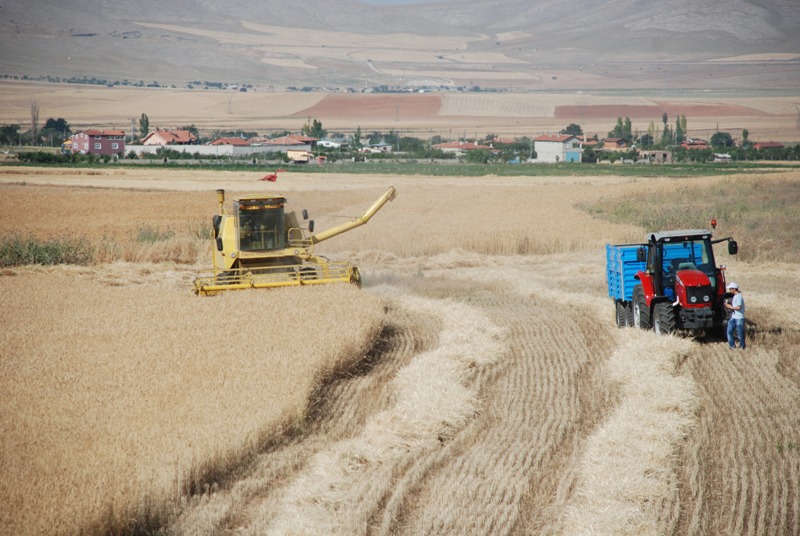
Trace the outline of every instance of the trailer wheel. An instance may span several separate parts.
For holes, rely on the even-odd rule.
[[[626,314],[625,307],[621,301],[615,299],[615,319],[617,328],[622,328],[626,326]]]
[[[627,327],[634,327],[633,304],[630,302],[626,302],[624,307],[625,313],[625,321]]]
[[[656,304],[654,312],[654,323],[653,323],[655,331],[658,335],[671,333],[675,331],[676,320],[673,306],[669,303],[664,302]]]
[[[643,330],[649,330],[651,327],[651,319],[645,296],[641,285],[637,285],[634,289],[633,296],[633,308],[634,326]]]

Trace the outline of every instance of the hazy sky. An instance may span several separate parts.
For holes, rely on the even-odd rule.
[[[436,3],[443,0],[359,0],[363,3],[377,5],[387,5],[410,4]]]

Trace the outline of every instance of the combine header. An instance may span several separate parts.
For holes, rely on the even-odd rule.
[[[194,281],[195,293],[202,295],[211,295],[228,290],[326,284],[339,282],[361,284],[361,277],[357,267],[341,262],[332,262],[313,253],[314,245],[367,223],[375,213],[396,196],[395,187],[390,187],[362,216],[314,235],[314,223],[311,219],[303,228],[296,212],[285,212],[286,197],[279,195],[251,195],[234,199],[229,210],[225,209],[225,190],[217,190],[219,213],[213,216],[213,270],[199,275]],[[303,221],[308,220],[308,213],[302,210]]]

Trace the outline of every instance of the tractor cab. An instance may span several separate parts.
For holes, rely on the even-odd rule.
[[[646,270],[652,277],[654,294],[665,296],[671,300],[676,299],[676,288],[711,287],[712,295],[720,295],[724,293],[724,281],[714,259],[713,244],[727,240],[729,254],[736,254],[738,250],[737,242],[730,239],[712,240],[712,232],[705,230],[696,229],[659,232],[649,235],[647,245],[642,247],[640,253],[640,260],[646,261]]]

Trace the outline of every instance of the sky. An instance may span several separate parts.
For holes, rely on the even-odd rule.
[[[374,5],[391,5],[414,4],[435,3],[443,0],[360,0],[362,3]]]

